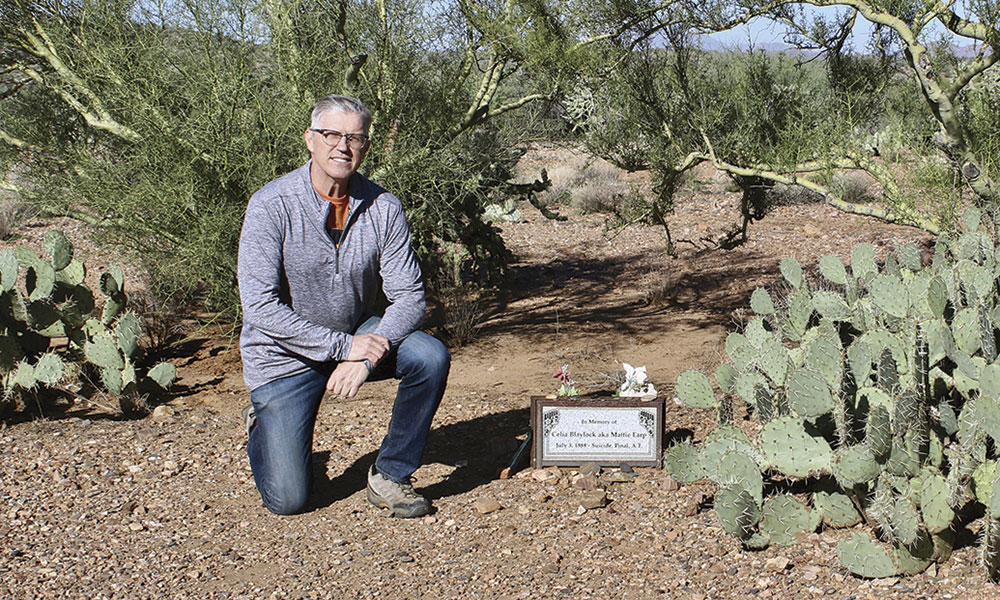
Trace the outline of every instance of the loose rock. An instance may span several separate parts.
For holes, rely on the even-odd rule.
[[[498,501],[492,498],[479,498],[473,503],[473,507],[479,514],[489,514],[501,510],[503,507]]]
[[[607,496],[605,490],[597,490],[585,493],[580,498],[579,505],[587,510],[592,509],[601,508],[607,505]]]

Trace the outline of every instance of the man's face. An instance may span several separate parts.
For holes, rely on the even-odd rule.
[[[347,139],[342,137],[336,146],[329,146],[321,134],[311,130],[305,130],[304,138],[311,155],[313,164],[311,171],[313,182],[325,193],[331,190],[336,183],[340,188],[340,193],[346,193],[349,177],[358,170],[367,152],[367,147],[357,150],[350,148],[347,143]],[[367,135],[361,114],[348,112],[328,112],[323,114],[316,129],[332,130],[345,134],[354,134]]]

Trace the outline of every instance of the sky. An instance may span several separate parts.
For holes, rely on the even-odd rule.
[[[711,40],[702,44],[709,48],[733,48],[746,49],[752,47],[772,50],[784,45],[783,40],[783,30],[781,26],[765,19],[757,19],[748,24],[726,31],[706,36]],[[869,36],[873,29],[872,23],[859,16],[856,20],[852,35],[852,43],[857,51],[864,52]],[[812,13],[830,16],[846,9],[839,7],[809,8]],[[930,26],[935,36],[944,29],[935,23]]]

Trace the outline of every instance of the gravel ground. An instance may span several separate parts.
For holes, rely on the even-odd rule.
[[[21,412],[0,423],[0,598],[673,598],[695,600],[748,598],[917,599],[1000,598],[980,570],[974,530],[948,563],[917,576],[873,581],[852,577],[836,560],[835,544],[851,530],[821,530],[787,546],[749,552],[721,530],[712,510],[713,487],[706,483],[678,486],[663,469],[641,468],[582,474],[575,469],[524,469],[508,480],[497,477],[527,433],[529,396],[554,391],[553,371],[566,362],[586,392],[603,388],[621,361],[643,366],[667,399],[665,438],[703,440],[712,419],[672,402],[671,384],[682,369],[711,367],[720,360],[719,345],[755,286],[776,280],[778,259],[795,255],[808,267],[822,254],[846,255],[855,242],[868,241],[882,248],[917,237],[913,231],[839,214],[821,204],[782,207],[753,228],[749,244],[727,254],[685,244],[678,259],[664,256],[660,230],[636,227],[609,239],[598,215],[555,224],[527,211],[522,222],[504,225],[504,235],[519,258],[513,269],[513,287],[497,300],[481,305],[478,340],[455,350],[449,389],[437,416],[416,487],[432,499],[437,512],[420,520],[397,520],[366,503],[363,479],[388,422],[394,390],[391,381],[366,384],[356,399],[323,404],[314,442],[314,503],[304,515],[272,516],[261,506],[245,455],[245,435],[237,417],[248,396],[241,382],[238,351],[224,338],[193,337],[175,351],[180,378],[173,395],[150,416],[128,417],[76,405]],[[708,183],[689,192],[670,221],[677,237],[692,240],[725,231],[734,220],[736,195],[724,193],[722,180],[708,178]]]

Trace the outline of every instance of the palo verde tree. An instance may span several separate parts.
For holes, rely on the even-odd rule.
[[[577,93],[585,99],[582,126],[595,132],[617,120],[636,133],[621,143],[609,145],[598,136],[593,145],[624,166],[652,169],[658,175],[660,196],[651,212],[667,210],[678,175],[704,161],[731,175],[744,189],[744,225],[753,213],[753,188],[778,183],[800,185],[822,195],[829,204],[846,211],[862,213],[936,232],[954,216],[947,197],[918,197],[901,186],[897,167],[878,149],[887,132],[895,132],[903,150],[948,167],[964,191],[989,215],[997,215],[995,110],[993,112],[1000,8],[995,2],[939,2],[860,0],[823,0],[754,2],[721,0],[710,2],[635,3],[620,9],[635,17],[635,27],[606,39],[605,50],[618,56],[616,66]],[[811,85],[803,73],[794,73],[766,58],[736,53],[713,57],[691,48],[690,34],[723,31],[765,17],[787,28],[786,42],[817,55],[809,61],[802,53],[788,63],[821,65],[824,78]],[[885,202],[876,207],[852,205],[829,181],[833,169],[862,171],[879,183]],[[851,44],[853,27],[862,20],[870,24],[871,36],[862,50]],[[961,58],[948,50],[961,44],[975,49],[971,57]],[[655,37],[659,51],[644,44]],[[633,165],[622,156],[643,158]],[[639,106],[621,107],[632,99]]]
[[[552,57],[571,54],[565,48],[574,38],[543,1],[523,0],[504,2],[459,0],[429,3],[412,0],[234,0],[101,0],[13,0],[0,6],[0,176],[4,188],[52,213],[70,215],[99,226],[111,240],[136,251],[164,290],[197,297],[211,310],[235,310],[235,256],[240,223],[248,197],[268,180],[301,164],[307,157],[301,139],[309,110],[318,96],[330,92],[357,95],[374,110],[373,145],[364,168],[371,177],[399,195],[406,206],[418,252],[431,274],[449,258],[476,264],[487,277],[501,273],[508,255],[496,230],[482,220],[483,207],[508,194],[529,194],[543,184],[511,186],[520,131],[498,126],[499,118],[552,98],[561,85]],[[509,84],[528,67],[539,75]]]

